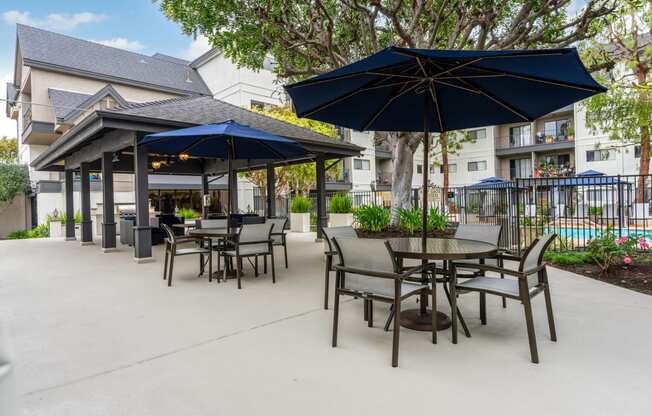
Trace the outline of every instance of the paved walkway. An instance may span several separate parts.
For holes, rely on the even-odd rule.
[[[386,415],[406,414],[573,415],[652,415],[652,297],[553,269],[550,274],[559,340],[556,344],[548,339],[543,296],[535,300],[534,309],[541,364],[531,365],[521,306],[512,301],[504,311],[496,298],[488,297],[488,326],[479,325],[476,295],[461,295],[460,303],[474,337],[460,337],[459,345],[450,344],[450,331],[441,332],[439,345],[429,343],[429,334],[405,330],[401,332],[400,368],[391,368],[391,335],[381,330],[387,307],[377,305],[375,327],[370,330],[362,320],[362,301],[347,301],[342,306],[339,348],[330,348],[332,311],[322,310],[323,261],[321,245],[314,243],[314,235],[293,234],[289,240],[290,269],[284,269],[280,257],[276,286],[269,277],[246,277],[240,292],[233,281],[220,284],[197,278],[197,260],[185,257],[175,263],[175,285],[167,289],[162,279],[161,247],[156,250],[157,263],[134,264],[131,249],[103,254],[98,246],[81,247],[79,243],[50,240],[0,241],[0,318],[8,329],[17,358],[18,382],[26,415],[141,415]]]

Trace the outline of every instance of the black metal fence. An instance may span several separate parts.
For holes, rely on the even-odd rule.
[[[553,232],[559,235],[552,248],[558,251],[584,249],[591,239],[602,236],[609,231],[617,237],[632,236],[644,239],[652,245],[652,175],[609,175],[548,178],[526,178],[491,185],[448,188],[445,196],[441,187],[430,187],[428,194],[428,208],[435,207],[446,213],[451,223],[485,224],[502,225],[501,247],[519,252],[538,236]],[[347,193],[351,197],[355,208],[364,205],[377,205],[391,209],[391,191],[353,191]],[[288,216],[291,197],[279,196],[276,202],[277,216]],[[265,214],[265,201],[260,189],[254,189],[254,210],[261,215]],[[421,207],[421,190],[414,189],[411,199],[412,205]],[[340,192],[326,192],[327,212],[331,197]],[[312,194],[313,211],[316,211],[316,195]],[[316,212],[311,216],[316,219]]]

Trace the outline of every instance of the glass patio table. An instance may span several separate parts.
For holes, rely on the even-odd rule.
[[[239,227],[231,227],[230,229],[224,228],[200,228],[189,230],[188,235],[205,238],[209,240],[209,247],[211,247],[213,239],[226,241],[232,239],[238,235],[239,231]],[[228,271],[226,273],[227,277],[231,278],[236,276],[235,271],[228,267],[228,264],[224,264]],[[221,278],[225,270],[219,270],[218,266],[218,270],[213,273],[213,277],[217,279]]]
[[[424,244],[420,237],[412,238],[393,238],[387,239],[401,266],[404,259],[418,259],[425,262],[438,260],[443,261],[445,265],[452,260],[461,260],[478,259],[482,262],[484,258],[496,256],[499,247],[488,243],[471,240],[451,238],[427,238]],[[400,315],[400,324],[407,328],[422,331],[432,331],[432,311],[427,309],[428,297],[425,293],[421,295],[419,308],[402,311]],[[453,321],[443,312],[437,311],[437,330],[442,330],[453,326],[453,342],[457,343],[457,322]],[[455,293],[456,273],[451,273],[451,296],[452,310],[456,309],[456,298]],[[427,275],[422,275],[424,283],[428,282]]]

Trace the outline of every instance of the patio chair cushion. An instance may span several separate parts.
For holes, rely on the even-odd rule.
[[[357,275],[347,273],[345,279],[345,288],[351,290],[358,291],[364,293],[370,293],[387,297],[392,298],[394,297],[394,283],[391,279],[387,279],[367,276]],[[403,282],[401,285],[401,296],[402,296],[428,288],[430,286],[409,282]]]
[[[486,290],[501,294],[516,296],[519,296],[519,288],[518,281],[513,279],[507,278],[503,279],[492,277],[482,276],[470,279],[458,284],[456,287],[463,289],[469,289]]]
[[[188,247],[186,248],[177,248],[175,253],[176,255],[197,254],[208,254],[210,249],[198,247]]]
[[[267,243],[263,243],[259,244],[240,245],[239,252],[241,256],[254,255],[260,255],[269,253],[269,247]],[[229,256],[236,256],[236,250],[228,250],[223,253]]]

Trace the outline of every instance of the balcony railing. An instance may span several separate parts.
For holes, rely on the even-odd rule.
[[[391,185],[392,174],[391,173],[381,172],[377,172],[376,179],[376,183],[379,185]]]
[[[567,135],[542,135],[532,138],[528,137],[524,138],[510,137],[502,137],[498,138],[498,144],[497,148],[502,149],[519,148],[528,146],[553,144],[573,142],[575,138],[574,135],[565,134]]]
[[[31,104],[28,103],[23,105],[22,121],[23,131],[32,123],[32,108]]]
[[[569,177],[575,175],[575,168],[573,167],[562,166],[548,165],[542,165],[534,169],[533,177]]]

